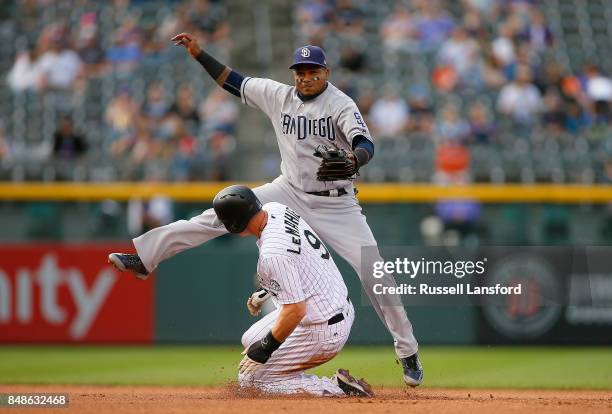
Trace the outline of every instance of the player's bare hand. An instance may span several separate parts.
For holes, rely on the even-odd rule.
[[[249,311],[249,313],[253,316],[257,316],[261,311],[261,306],[257,306],[253,304],[253,298],[251,297],[249,297],[247,301],[247,307]]]
[[[199,45],[197,39],[192,34],[188,33],[180,33],[171,39],[177,46],[181,46],[185,47],[191,56],[195,58],[202,50]]]

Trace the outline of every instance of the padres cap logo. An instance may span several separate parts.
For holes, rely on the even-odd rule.
[[[305,58],[309,57],[310,55],[310,50],[307,48],[305,47],[301,49],[301,56]]]

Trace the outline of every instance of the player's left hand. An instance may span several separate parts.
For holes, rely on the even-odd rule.
[[[246,355],[241,362],[239,367],[240,371],[249,369],[250,370],[255,369],[255,364],[265,364],[276,350],[281,346],[281,342],[276,340],[270,331],[265,337],[252,343],[248,348],[244,350],[242,354]]]
[[[239,375],[253,375],[263,364],[255,361],[248,357],[246,354],[241,361],[239,365]],[[242,354],[244,355],[246,353],[246,349]]]
[[[348,152],[343,149],[333,148],[329,148],[324,145],[319,145],[316,149],[314,155],[322,159],[317,174],[317,181],[334,181],[351,179],[356,174],[358,174],[358,167],[356,157],[352,152]]]

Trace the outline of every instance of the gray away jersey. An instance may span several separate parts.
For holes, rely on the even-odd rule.
[[[294,187],[306,192],[320,191],[344,187],[349,193],[353,181],[347,180],[328,182],[316,181],[316,173],[321,160],[313,155],[317,145],[324,144],[329,147],[333,144],[342,149],[351,150],[353,138],[358,135],[362,135],[371,140],[369,131],[354,101],[329,82],[326,90],[314,99],[304,102],[299,98],[295,87],[280,83],[269,79],[246,77],[242,83],[240,92],[243,103],[261,110],[269,117],[273,125],[281,154],[281,172]]]
[[[346,309],[348,292],[342,277],[329,252],[312,228],[295,212],[283,204],[273,202],[264,204],[263,209],[268,212],[268,222],[257,242],[260,253],[257,267],[259,284],[271,293],[275,305],[289,304],[306,301],[307,312],[301,324],[305,325],[324,322]]]

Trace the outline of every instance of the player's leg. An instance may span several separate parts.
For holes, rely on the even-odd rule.
[[[147,271],[151,272],[164,260],[180,252],[200,245],[214,238],[227,233],[226,229],[217,218],[212,208],[188,220],[181,220],[153,229],[134,239],[133,242],[139,257]],[[291,202],[286,191],[275,181],[252,189],[263,204],[274,201],[287,204]]]
[[[403,359],[416,354],[418,350],[418,344],[414,336],[412,327],[399,297],[386,295],[375,295],[372,287],[374,283],[383,283],[390,286],[396,285],[391,275],[380,279],[373,278],[371,273],[362,271],[362,246],[371,246],[376,250],[363,259],[369,262],[363,264],[363,269],[371,269],[374,261],[382,260],[378,251],[376,241],[358,203],[350,199],[341,203],[337,198],[329,201],[323,200],[323,207],[311,210],[305,218],[327,245],[333,249],[349,263],[356,271],[372,305],[380,318],[394,338],[394,342],[397,355]]]
[[[318,333],[298,327],[272,355],[268,361],[251,374],[245,375],[239,374],[239,384],[244,387],[256,387],[266,392],[288,394],[302,392],[321,396],[326,394],[333,395],[344,395],[342,389],[329,378],[306,375],[304,371],[324,363],[333,358],[341,347],[322,341],[318,341],[319,337]],[[253,342],[260,339],[267,334],[272,327],[277,316],[278,311],[267,324],[263,322],[270,314],[254,325],[243,336],[243,345],[247,348]],[[344,338],[340,337],[335,341],[338,342]]]
[[[246,375],[239,375],[239,382],[241,386],[258,388],[266,392],[287,394],[303,392],[319,396],[330,395],[342,396],[346,395],[335,378],[319,377],[315,375],[305,374],[304,371],[322,364],[330,360],[342,349],[349,335],[354,316],[354,311],[351,306],[346,312],[345,320],[333,325],[322,324],[316,327],[298,327],[272,356],[268,362],[260,366],[254,373]],[[243,336],[243,345],[246,349],[250,344],[266,335],[273,325],[278,313],[273,312],[267,315],[251,327]]]

